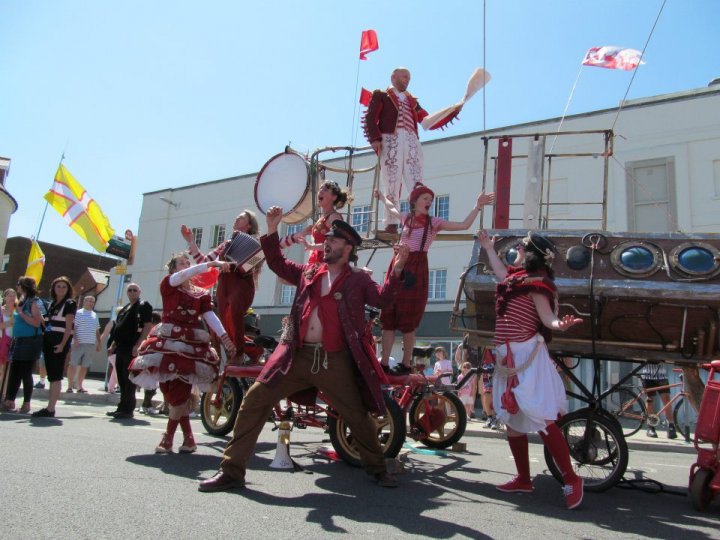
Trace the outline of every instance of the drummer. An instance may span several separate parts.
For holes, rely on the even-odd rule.
[[[245,330],[244,321],[247,310],[251,307],[254,297],[260,265],[247,272],[243,271],[239,266],[232,272],[223,271],[219,276],[216,294],[219,318],[233,342],[237,351],[237,358],[242,359],[244,352],[244,340]],[[194,235],[190,229],[184,225],[181,228],[181,234],[188,244],[188,249],[197,264],[210,261],[219,260],[224,261],[226,251],[234,238],[240,231],[258,239],[259,228],[257,219],[254,213],[246,209],[237,216],[233,224],[233,233],[230,238],[220,244],[206,255],[202,253],[196,243]]]
[[[284,249],[295,243],[304,243],[307,250],[312,251],[307,264],[318,264],[324,261],[323,251],[325,236],[331,229],[331,224],[337,220],[345,221],[339,212],[351,198],[346,189],[341,189],[336,181],[325,181],[319,188],[317,196],[317,206],[322,214],[314,225],[310,225],[300,232],[283,237],[281,244]],[[306,237],[310,235],[314,238],[312,242],[307,241]]]

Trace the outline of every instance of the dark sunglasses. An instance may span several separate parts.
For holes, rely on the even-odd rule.
[[[135,288],[129,288],[128,287],[127,292],[139,292],[139,289]]]

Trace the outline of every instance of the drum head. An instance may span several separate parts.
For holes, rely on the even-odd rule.
[[[281,153],[270,159],[263,167],[257,177],[254,192],[255,200],[259,211],[265,214],[270,207],[277,206],[283,209],[283,215],[285,216],[293,212],[296,207],[301,204],[308,190],[308,179],[309,167],[307,161],[298,154],[290,153]]]

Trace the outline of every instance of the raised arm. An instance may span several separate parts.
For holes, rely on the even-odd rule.
[[[482,206],[494,203],[495,197],[494,193],[487,194],[483,192],[479,194],[476,204],[465,219],[459,222],[455,221],[445,221],[441,223],[439,229],[449,231],[456,231],[469,229],[472,225],[477,217]]]
[[[294,285],[298,284],[303,272],[303,266],[292,261],[289,261],[282,255],[280,247],[280,240],[277,233],[279,224],[282,218],[282,209],[276,206],[271,206],[266,213],[267,230],[267,234],[260,239],[263,251],[265,255],[267,264],[272,271],[282,279]]]
[[[490,237],[485,230],[479,230],[478,235],[479,241],[482,247],[486,252],[491,268],[498,279],[503,280],[507,275],[507,268],[502,262],[494,249],[495,237]]]

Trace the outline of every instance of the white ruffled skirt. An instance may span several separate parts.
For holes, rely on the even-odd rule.
[[[568,405],[564,385],[554,362],[550,357],[545,342],[539,344],[538,351],[532,364],[525,370],[517,373],[519,383],[513,391],[520,410],[514,415],[502,408],[501,397],[507,386],[507,377],[495,371],[493,381],[493,405],[498,419],[517,432],[526,433],[541,431],[545,429],[547,421],[552,421],[567,413]],[[538,339],[542,340],[541,336],[537,335],[524,342],[511,342],[510,346],[512,350],[515,368],[519,368],[525,364],[532,354]],[[503,366],[507,349],[505,344],[496,347],[498,364]]]

